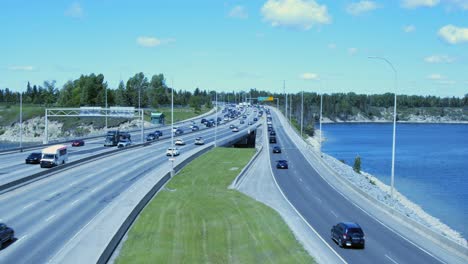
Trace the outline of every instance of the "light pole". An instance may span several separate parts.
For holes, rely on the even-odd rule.
[[[285,90],[285,80],[283,80],[283,89],[285,96],[285,116],[287,120],[288,101],[287,96],[287,94]]]
[[[304,92],[302,89],[301,96],[301,139],[303,136],[303,126],[304,110]]]
[[[140,111],[142,116],[141,119],[141,141],[143,144],[144,140],[144,111],[142,111],[141,106],[141,91],[142,83],[140,83],[139,88],[139,96],[138,103],[139,113]]]
[[[393,200],[394,192],[394,173],[395,155],[395,151],[396,131],[396,119],[397,99],[397,93],[396,95],[397,87],[397,72],[395,68],[390,61],[389,61],[385,58],[372,56],[368,58],[371,59],[376,59],[381,60],[385,62],[390,66],[394,73],[394,104],[393,125],[393,130],[392,151],[392,155],[391,176],[391,197]]]
[[[174,150],[175,152],[174,145],[174,129],[173,131],[174,125],[174,120],[173,101],[173,97],[174,89],[173,78],[171,82],[172,87],[171,92],[171,150],[172,148],[171,155],[171,179],[174,175]]]
[[[22,138],[23,134],[22,123],[22,92],[20,92],[20,151],[23,152],[22,145]]]
[[[105,129],[107,133],[108,127],[108,109],[107,111],[108,106],[107,93],[107,87],[105,87],[105,110],[106,108],[105,113]]]
[[[218,119],[218,106],[217,91],[215,91],[215,105],[216,109],[215,120],[215,134],[214,143],[214,147],[217,147],[217,135]]]
[[[292,94],[288,97],[290,98],[289,111],[289,122],[290,126],[292,125],[291,121],[292,123]]]
[[[321,93],[320,98],[320,109],[319,126],[320,131],[319,138],[319,151],[321,154],[322,140],[322,113],[323,97],[323,93]]]

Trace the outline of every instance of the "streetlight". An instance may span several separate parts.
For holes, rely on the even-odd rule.
[[[393,132],[392,151],[392,155],[391,176],[391,197],[393,200],[394,190],[394,173],[395,153],[396,129],[396,118],[397,98],[397,93],[396,95],[397,87],[397,72],[392,63],[385,58],[382,57],[370,56],[369,59],[376,59],[381,60],[387,63],[392,69],[394,73],[394,105],[393,126]]]
[[[303,126],[304,110],[304,92],[302,89],[301,96],[301,139],[303,136]]]
[[[20,92],[20,151],[23,152],[22,145],[22,138],[23,134],[22,123],[22,92]]]
[[[285,90],[285,80],[283,80],[283,91],[285,95],[285,116],[287,120],[287,113],[288,105],[287,94]]]
[[[320,109],[319,126],[320,133],[319,136],[319,151],[321,154],[322,140],[322,113],[323,97],[323,93],[321,93],[320,98]]]
[[[173,97],[174,89],[173,78],[171,81],[172,90],[171,88],[171,150],[172,148],[171,155],[171,179],[174,175],[174,150],[175,152],[174,145],[174,120],[173,101]]]
[[[218,106],[217,91],[215,91],[215,105],[216,109],[215,120],[215,132],[214,147],[217,147],[217,135],[218,119]]]

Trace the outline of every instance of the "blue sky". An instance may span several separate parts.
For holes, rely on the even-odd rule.
[[[192,90],[196,87],[220,91],[238,91],[254,88],[276,92],[282,91],[282,83],[285,79],[288,92],[298,91],[376,93],[392,92],[394,88],[394,76],[391,67],[381,60],[369,59],[369,55],[387,58],[394,65],[398,75],[398,93],[403,94],[450,96],[462,96],[468,92],[468,0],[322,1],[317,0],[207,1],[122,1],[112,0],[50,1],[0,0],[0,87],[24,91],[27,81],[39,85],[45,80],[55,80],[60,88],[66,81],[78,78],[82,74],[103,73],[110,87],[116,87],[120,79],[126,80],[140,71],[148,75],[163,73],[169,81],[173,78],[176,89]]]

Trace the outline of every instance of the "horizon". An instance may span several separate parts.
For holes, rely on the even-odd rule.
[[[0,52],[0,89],[8,88],[13,91],[25,91],[27,83],[41,85],[45,81],[55,80],[59,90],[67,82],[92,73],[105,75],[108,86],[115,89],[121,80],[125,81],[136,73],[142,72],[148,77],[161,72],[169,80],[174,80],[174,89],[192,91],[198,87],[203,90],[238,92],[253,89],[275,93],[283,93],[283,79],[290,94],[305,91],[330,94],[334,93],[381,94],[394,92],[394,74],[390,66],[369,57],[378,56],[389,60],[396,69],[398,77],[397,94],[463,98],[468,92],[467,62],[468,58],[468,24],[466,20],[468,5],[465,1],[416,1],[412,0],[392,1],[337,1],[329,4],[325,1],[299,0],[228,1],[224,2],[199,1],[195,3],[183,1],[140,1],[129,3],[122,1],[69,1],[51,4],[23,0],[0,3],[0,22],[10,27],[0,27],[0,34],[6,40]]]

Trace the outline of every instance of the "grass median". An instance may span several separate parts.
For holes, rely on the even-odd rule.
[[[272,209],[236,191],[227,188],[254,154],[254,149],[215,148],[191,163],[170,181],[166,188],[157,195],[142,212],[131,229],[118,258],[115,263],[276,263],[313,263],[314,261],[297,241],[290,230],[278,214]]]

